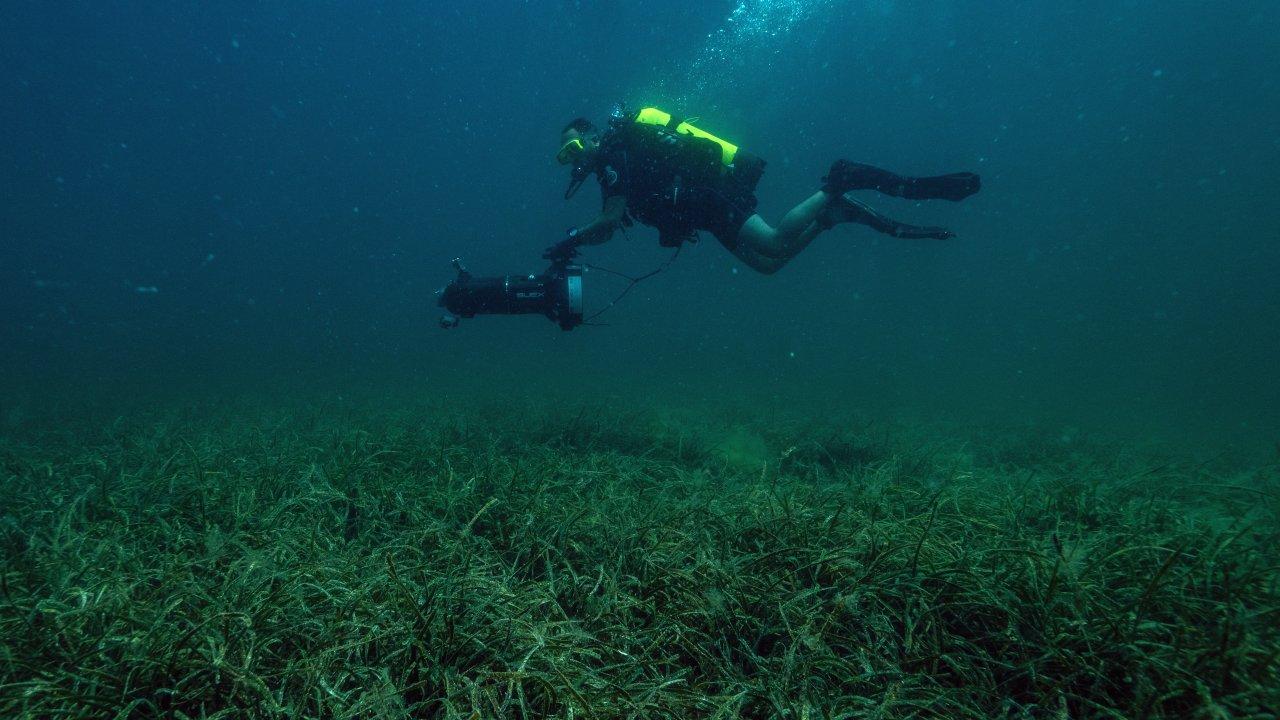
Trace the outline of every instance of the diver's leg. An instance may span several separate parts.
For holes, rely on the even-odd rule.
[[[783,236],[779,229],[772,228],[758,215],[753,215],[743,226],[739,232],[735,249],[744,248],[754,255],[775,260],[788,261],[800,253],[822,232],[830,227],[816,219],[797,232],[792,228],[793,235]]]
[[[739,247],[732,254],[753,270],[765,275],[772,275],[781,269],[789,261],[784,259],[771,258],[760,255],[744,247]]]
[[[774,274],[787,264],[815,238],[830,227],[820,221],[813,221],[787,244],[788,255],[780,255],[780,247],[771,241],[777,231],[769,226],[757,215],[750,218],[739,232],[736,243],[729,248],[734,256],[756,271],[766,275]]]
[[[765,275],[771,275],[775,273],[788,263],[791,258],[781,258],[766,256],[753,249],[749,244],[740,241],[736,246],[730,249],[733,255],[753,270]]]
[[[799,237],[819,216],[834,196],[820,190],[796,206],[785,215],[774,231],[775,241],[783,243]]]
[[[756,254],[777,259],[790,259],[804,249],[822,230],[816,223],[833,198],[830,194],[820,191],[803,201],[786,214],[776,228],[770,226],[758,215],[752,215],[743,225],[738,234],[737,247],[746,247]]]
[[[981,184],[979,175],[965,172],[929,177],[914,177],[902,176],[881,168],[845,160],[836,160],[824,180],[823,190],[838,196],[852,190],[873,189],[883,194],[910,199],[940,199],[959,201],[979,191]]]

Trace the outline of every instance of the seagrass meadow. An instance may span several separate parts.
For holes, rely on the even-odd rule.
[[[363,0],[0,1],[0,720],[1280,720],[1280,64],[1280,1],[1106,0]]]
[[[1275,462],[1181,457],[1177,451],[1027,428],[923,427],[829,418],[819,422],[593,406],[515,415],[505,408],[470,410],[311,407],[133,414],[119,419],[29,422],[6,431],[0,444],[0,716],[7,718],[1109,718],[1269,718],[1280,705],[1280,473]]]

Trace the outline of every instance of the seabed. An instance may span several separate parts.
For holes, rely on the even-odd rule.
[[[1280,709],[1280,474],[1275,463],[1207,462],[1096,438],[1068,438],[1034,429],[930,428],[848,421],[746,423],[726,417],[589,407],[558,411],[334,409],[317,406],[289,412],[241,409],[24,424],[0,434],[0,717],[11,718],[1167,718],[1264,718]]]

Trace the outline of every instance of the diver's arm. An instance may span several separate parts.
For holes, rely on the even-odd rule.
[[[590,245],[596,245],[604,243],[612,237],[614,231],[621,225],[626,209],[626,196],[616,195],[605,199],[603,211],[591,222],[576,229],[574,238],[579,244]]]

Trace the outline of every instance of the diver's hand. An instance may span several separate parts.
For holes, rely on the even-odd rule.
[[[547,248],[542,255],[543,259],[552,260],[571,257],[576,253],[576,249],[580,243],[579,232],[577,228],[570,228],[566,233],[565,239]]]

